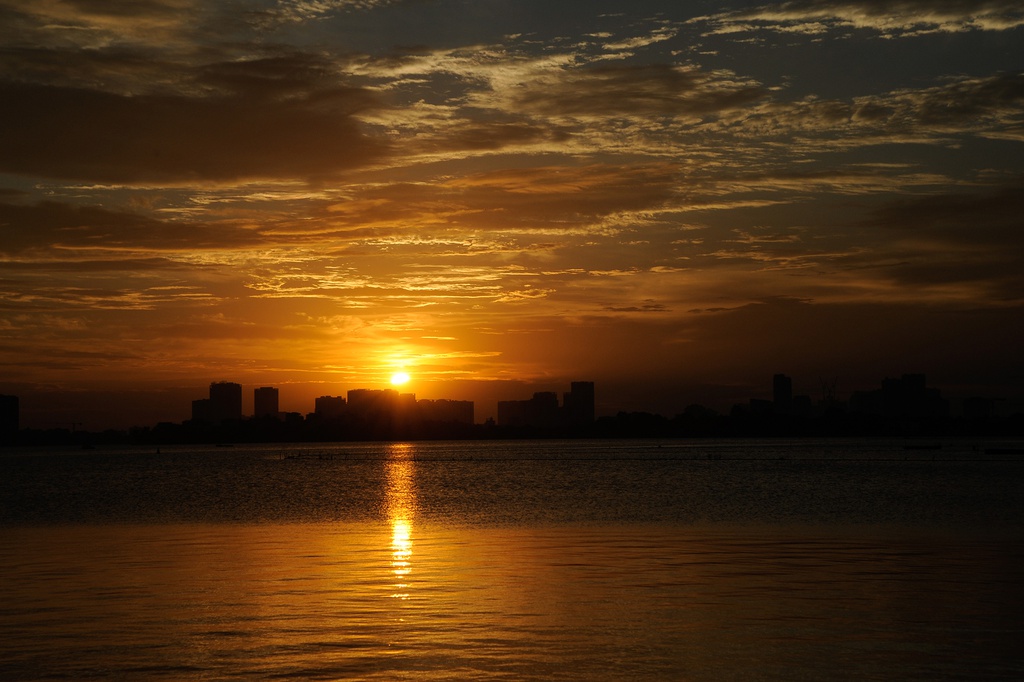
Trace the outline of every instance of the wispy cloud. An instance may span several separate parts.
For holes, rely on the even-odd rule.
[[[386,153],[386,141],[366,138],[352,118],[353,113],[374,105],[371,97],[364,90],[342,87],[308,88],[293,80],[283,84],[272,73],[281,63],[253,65],[240,72],[210,74],[205,82],[224,85],[226,92],[201,97],[179,94],[129,96],[71,87],[16,83],[0,83],[0,117],[7,123],[0,131],[0,171],[48,178],[86,180],[100,182],[177,184],[232,181],[265,177],[329,177],[342,170],[366,164]]]
[[[1009,30],[1024,25],[1024,12],[1018,3],[1011,0],[799,0],[774,4],[766,4],[750,10],[739,10],[702,17],[694,22],[708,21],[713,27],[712,33],[743,33],[763,30],[813,34],[849,29],[865,29],[896,37],[942,32],[960,32],[972,30],[993,31]]]

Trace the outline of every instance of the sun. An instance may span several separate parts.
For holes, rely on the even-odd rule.
[[[392,374],[390,380],[392,385],[398,386],[406,384],[410,379],[409,373],[404,372],[397,372]]]

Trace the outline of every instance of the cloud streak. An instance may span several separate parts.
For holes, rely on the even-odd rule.
[[[903,37],[934,33],[955,33],[967,31],[1002,31],[1014,29],[1024,25],[1024,12],[1017,3],[1007,0],[799,0],[790,2],[762,5],[754,9],[732,11],[700,18],[714,25],[713,33],[744,33],[764,30],[805,34],[816,34],[853,29],[869,30],[891,37]]]
[[[0,117],[6,124],[0,132],[0,168],[2,172],[57,179],[115,183],[160,183],[171,185],[187,183],[228,182],[258,178],[323,178],[366,164],[388,153],[386,142],[364,136],[351,116],[356,112],[372,106],[372,99],[360,89],[336,87],[285,95],[243,83],[232,93],[212,96],[158,95],[126,96],[93,90],[30,84],[0,84]]]

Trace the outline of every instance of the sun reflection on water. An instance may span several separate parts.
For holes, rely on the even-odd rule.
[[[391,570],[395,580],[393,597],[404,600],[409,598],[410,578],[412,571],[413,542],[412,537],[412,522],[415,506],[413,445],[404,443],[397,443],[389,446],[387,454],[386,469],[386,508],[392,531],[391,538]]]

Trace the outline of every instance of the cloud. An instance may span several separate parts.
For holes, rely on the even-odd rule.
[[[45,2],[21,2],[17,0],[0,0],[0,34],[4,44],[71,45],[92,49],[131,44],[149,44],[160,45],[179,44],[188,27],[194,24],[202,12],[195,0],[52,0]]]
[[[798,0],[764,5],[753,9],[725,12],[691,21],[708,21],[714,26],[713,33],[734,33],[764,30],[816,34],[835,29],[862,29],[876,31],[889,36],[915,35],[938,32],[959,32],[971,30],[999,31],[1013,29],[1024,25],[1024,10],[1016,0]]]
[[[4,83],[0,85],[0,171],[41,177],[122,183],[162,183],[229,182],[253,178],[323,178],[370,162],[386,153],[385,144],[364,137],[350,114],[369,105],[362,90],[341,88],[305,94],[287,100],[264,96],[257,92],[201,97],[173,95],[126,96],[76,88]]]
[[[503,44],[473,45],[459,48],[407,51],[386,56],[349,59],[344,67],[396,104],[380,113],[370,112],[360,117],[395,139],[406,159],[461,158],[477,153],[582,154],[612,153],[661,155],[683,147],[675,136],[693,131],[687,129],[766,100],[771,92],[763,84],[725,69],[706,70],[696,65],[676,63],[677,59],[665,53],[641,62],[625,54],[620,43],[555,43],[541,50],[522,37]],[[677,30],[658,25],[630,41],[630,45],[648,47],[674,38]]]
[[[446,102],[390,109],[364,118],[396,134],[406,159],[422,161],[438,158],[449,160],[496,153],[649,156],[687,158],[706,170],[733,166],[770,168],[800,155],[895,143],[954,144],[958,135],[995,139],[1020,139],[1023,108],[1024,73],[1006,72],[983,76],[948,76],[932,87],[899,89],[842,100],[812,96],[786,101],[786,87],[773,88],[733,71],[664,62],[608,64],[582,52],[551,50],[539,55],[491,46],[475,52],[452,50],[409,55],[390,66],[375,61],[376,77],[397,86],[394,96],[405,89],[404,78],[433,83],[438,74],[448,73],[453,82],[434,91],[451,93]]]
[[[434,182],[350,185],[348,199],[328,204],[320,224],[324,231],[334,230],[337,238],[355,239],[399,237],[426,244],[426,240],[448,249],[463,247],[466,253],[484,253],[477,249],[492,235],[556,235],[612,233],[644,219],[633,212],[656,210],[677,198],[678,168],[668,163],[621,165],[596,164],[516,167],[437,178]],[[523,245],[509,248],[522,251]]]
[[[889,249],[899,260],[889,268],[889,274],[903,284],[927,287],[947,287],[958,290],[976,300],[998,305],[1024,301],[1024,253],[1020,248],[1021,232],[1024,227],[1024,184],[1020,183],[980,193],[951,193],[895,201],[876,210],[867,225],[888,230],[893,241]]]
[[[566,166],[503,169],[454,179],[445,183],[445,187],[459,191],[468,210],[475,212],[486,212],[486,220],[497,226],[529,228],[533,226],[567,230],[585,229],[593,225],[596,218],[625,211],[657,208],[675,196],[679,173],[674,165],[653,163],[624,166],[593,164],[578,167]]]
[[[651,300],[646,300],[639,306],[634,305],[630,306],[605,306],[605,310],[611,312],[642,313],[661,313],[668,312],[669,308],[664,304]]]
[[[479,122],[468,120],[454,126],[450,132],[437,138],[432,142],[424,142],[419,148],[426,152],[502,150],[512,147],[522,148],[544,143],[556,143],[565,141],[568,135],[549,126],[532,124],[528,122]]]
[[[755,82],[738,78],[729,73],[703,71],[696,68],[657,64],[630,66],[600,66],[582,69],[554,71],[525,83],[507,94],[513,110],[559,118],[593,119],[620,116],[674,116],[698,118],[745,106],[766,96],[769,91]]]
[[[980,307],[999,307],[1024,300],[1024,253],[1018,247],[1024,212],[1024,185],[1019,182],[998,187],[960,190],[948,186],[931,188],[911,198],[888,198],[862,218],[851,220],[842,230],[847,247],[837,251],[829,263],[831,271],[848,276],[852,291],[858,287],[870,297],[871,291],[891,297],[932,302],[953,302]]]
[[[948,126],[958,127],[967,120],[976,126],[990,122],[994,124],[1020,125],[1020,119],[1024,111],[1024,72],[1013,72],[978,78],[966,78],[957,80],[941,86],[916,92],[893,94],[896,104],[902,104],[920,126],[944,129]]]
[[[1024,301],[1024,256],[1018,246],[1022,224],[1024,188],[1017,182],[994,188],[953,189],[950,183],[937,179],[925,184],[904,183],[898,174],[887,192],[885,174],[866,187],[876,194],[869,202],[841,200],[820,192],[822,185],[809,187],[800,204],[792,203],[782,211],[765,211],[713,220],[716,226],[703,232],[699,245],[677,247],[689,255],[686,262],[708,287],[717,277],[724,282],[722,291],[737,300],[754,291],[805,298],[818,302],[893,302],[984,307],[1003,307]],[[789,184],[793,177],[776,189],[781,192],[798,191]],[[758,183],[767,189],[774,180],[768,176]],[[828,182],[828,174],[810,183]],[[723,228],[739,222],[743,227]],[[835,181],[845,182],[840,172]]]
[[[925,231],[955,229],[949,234],[958,236],[964,244],[975,243],[986,234],[985,227],[998,227],[1003,238],[1020,237],[1019,229],[1024,211],[1024,181],[983,193],[953,193],[897,200],[876,210],[869,224],[892,229]]]
[[[933,87],[895,90],[884,94],[863,96],[844,101],[811,96],[792,102],[773,100],[727,116],[718,127],[738,139],[793,136],[794,149],[805,152],[904,142],[950,145],[957,136],[970,136],[980,138],[1019,133],[1024,112],[1024,72],[1006,72],[982,77],[955,77]]]
[[[279,0],[275,6],[252,14],[260,19],[254,23],[265,25],[271,25],[279,23],[300,23],[321,20],[333,14],[356,11],[367,11],[408,0]]]
[[[89,261],[99,254],[111,255],[121,253],[128,259],[139,253],[162,252],[182,252],[190,254],[206,249],[253,247],[268,242],[256,231],[242,228],[231,222],[190,223],[162,221],[132,212],[112,210],[94,206],[79,206],[57,202],[42,202],[34,204],[0,204],[0,225],[4,226],[5,239],[0,243],[0,253],[12,258],[29,260],[59,257],[72,260],[90,253]]]

